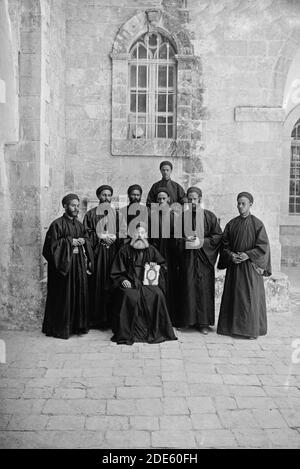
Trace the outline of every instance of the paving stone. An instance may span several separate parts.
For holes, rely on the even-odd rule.
[[[54,388],[50,386],[49,387],[41,388],[30,387],[26,386],[24,391],[22,395],[22,399],[46,399],[50,398],[53,394],[54,390]]]
[[[46,401],[42,399],[2,399],[0,406],[0,414],[37,414],[41,413]]]
[[[187,397],[187,403],[190,410],[192,414],[197,413],[207,413],[212,412],[213,414],[216,410],[213,404],[213,402],[211,398],[207,397]]]
[[[140,377],[125,377],[125,386],[161,386],[162,380],[160,376],[150,376],[152,377],[146,376],[142,376]]]
[[[271,398],[261,397],[251,397],[247,396],[249,397],[236,397],[236,401],[238,408],[243,409],[272,409],[277,408],[277,406],[275,402]]]
[[[0,399],[10,398],[14,399],[22,397],[21,396],[24,392],[24,386],[20,386],[17,388],[0,388]]]
[[[125,377],[107,376],[103,376],[99,377],[91,378],[93,377],[77,378],[63,378],[60,383],[60,386],[64,388],[69,388],[67,387],[82,389],[93,388],[97,388],[103,386],[123,386],[125,379]]]
[[[300,403],[299,401],[299,406],[297,410],[293,409],[286,409],[282,408],[280,409],[280,413],[283,417],[287,423],[289,427],[296,427],[300,428]]]
[[[168,381],[170,382],[164,382],[163,385],[163,392],[165,397],[182,397],[189,396],[190,394],[190,390],[188,384],[184,382]]]
[[[122,416],[129,415],[135,415],[136,413],[136,401],[133,399],[125,399],[123,400],[108,400],[107,403],[107,412],[106,410],[107,415],[118,415]]]
[[[82,376],[82,371],[84,371],[80,368],[75,368],[67,369],[63,368],[65,369],[49,369],[46,371],[45,378],[55,378],[74,377],[78,377]]]
[[[155,416],[156,417],[150,416],[131,416],[130,419],[130,427],[135,430],[146,430],[150,431],[159,430],[159,417]]]
[[[30,431],[39,431],[45,429],[48,421],[48,416],[38,415],[23,415],[17,414],[19,415],[13,415],[8,425],[7,430]]]
[[[84,367],[82,371],[82,376],[87,377],[105,377],[103,376],[111,377],[113,373],[113,367],[95,368],[86,368]]]
[[[258,386],[261,384],[258,377],[255,375],[247,375],[243,374],[237,375],[233,375],[227,374],[222,375],[225,384],[234,385],[245,386],[249,386],[254,385]]]
[[[259,409],[260,410],[254,409],[253,408],[252,412],[254,416],[260,427],[264,429],[271,428],[282,428],[283,430],[287,429],[287,425],[286,421],[282,416],[280,412],[276,409],[269,409],[265,410]]]
[[[197,430],[212,429],[221,429],[223,428],[221,423],[216,413],[202,413],[198,414],[192,414],[191,417],[193,429]]]
[[[85,421],[85,417],[77,416],[61,415],[55,416],[50,416],[47,424],[47,430],[82,430],[84,429]]]
[[[124,431],[110,430],[106,432],[105,439],[108,448],[149,448],[150,444],[150,433],[145,431],[139,430],[128,430]]]
[[[10,367],[12,368],[8,368],[5,372],[1,374],[2,377],[11,378],[41,378],[45,376],[47,369],[45,368],[22,368]]]
[[[192,429],[192,422],[190,417],[186,415],[164,415],[166,416],[161,416],[159,420],[160,422],[160,429],[163,430],[171,429],[174,430],[183,430],[183,431]]]
[[[1,431],[6,429],[10,420],[11,420],[12,416],[13,415],[5,414],[1,414],[0,421],[0,429]]]
[[[242,428],[246,427],[253,428],[257,428],[260,426],[255,419],[251,411],[247,410],[241,410],[238,409],[234,410],[219,411],[218,414],[220,418],[221,422],[225,428],[231,428],[229,429],[238,428]]]
[[[151,398],[162,397],[162,391],[160,387],[150,386],[124,386],[126,387],[121,387],[117,388],[117,398],[120,399],[143,398],[147,398],[147,397]]]
[[[137,412],[136,410],[136,415],[161,415],[162,413],[162,406],[161,401],[160,399],[156,399],[152,398],[154,399],[136,399],[136,406]]]
[[[241,448],[258,448],[267,449],[272,447],[272,444],[265,430],[259,429],[248,428],[238,429],[234,428],[232,431],[238,443]]]
[[[101,431],[114,430],[129,430],[129,418],[122,416],[102,415],[97,416],[87,416],[85,426],[87,430],[97,430]]]
[[[224,396],[224,398],[229,395],[229,388],[223,384],[206,383],[203,383],[199,384],[190,384],[189,386],[191,393],[192,396],[209,396],[207,397],[216,396]]]
[[[258,385],[252,386],[231,385],[229,386],[228,386],[230,394],[233,396],[258,397],[266,397],[265,389],[261,386],[256,386]]]
[[[199,432],[195,432],[197,444],[197,448],[236,448],[238,445],[236,440],[233,434],[230,430],[220,429],[206,429]]]
[[[74,388],[76,389],[70,388],[56,388],[54,391],[53,395],[51,397],[54,399],[78,399],[85,398],[86,396],[86,390],[84,389],[80,389]],[[90,397],[92,396],[88,396],[86,397]]]
[[[299,398],[293,397],[284,397],[276,398],[274,397],[273,399],[279,409],[291,409],[297,411],[295,412],[299,412],[300,410],[300,402]]]
[[[87,392],[87,398],[94,399],[110,399],[116,397],[116,388],[112,386],[100,386],[102,387],[97,387],[88,389]]]
[[[189,409],[188,404],[186,398],[182,397],[167,397],[169,398],[165,398],[161,399],[162,405],[163,414],[168,415],[182,415],[189,414]]]
[[[186,374],[184,370],[180,371],[166,372],[163,371],[161,374],[162,380],[163,382],[170,381],[186,381]]]
[[[187,374],[187,381],[192,384],[195,383],[201,383],[199,384],[206,383],[219,384],[223,384],[223,379],[221,375],[217,374],[212,374],[196,373],[190,372],[188,373]]]
[[[196,442],[193,431],[187,431],[183,432],[170,429],[168,430],[154,431],[151,436],[152,446],[154,448],[196,448]]]
[[[289,448],[300,449],[300,435],[297,430],[287,429],[283,430],[282,428],[280,429],[267,429],[265,430],[268,437],[271,442],[273,449],[280,448]]]
[[[230,397],[222,396],[218,396],[213,398],[214,405],[217,410],[227,410],[234,409],[238,408],[236,399]]]
[[[78,414],[85,415],[90,415],[105,414],[106,404],[105,400],[87,399],[49,399],[46,403],[43,410],[43,414],[56,415],[74,415]]]

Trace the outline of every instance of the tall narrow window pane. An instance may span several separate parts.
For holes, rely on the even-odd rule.
[[[300,208],[300,118],[296,123],[293,129],[291,136],[291,147],[290,170],[290,174],[289,197],[289,213],[292,214],[299,215],[300,213],[299,206]]]
[[[128,132],[129,138],[144,138],[148,139],[159,138],[175,138],[176,108],[176,70],[175,51],[172,45],[166,37],[156,32],[144,34],[132,47],[130,52],[131,58],[129,66],[130,96],[128,122]],[[141,133],[141,126],[143,130]]]

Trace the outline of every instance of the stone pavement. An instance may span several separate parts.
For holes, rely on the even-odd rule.
[[[0,336],[6,343],[7,353],[6,364],[0,364],[0,448],[252,448],[300,448],[300,362],[300,354],[292,344],[297,339],[300,350],[300,290],[293,289],[290,312],[269,313],[269,331],[267,336],[251,341],[218,336],[214,329],[207,337],[193,330],[178,333],[178,341],[154,345],[138,344],[131,346],[118,346],[110,341],[111,332],[91,331],[87,336],[73,337],[66,341],[46,337],[39,332],[3,331]]]

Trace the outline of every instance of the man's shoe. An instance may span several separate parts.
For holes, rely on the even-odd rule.
[[[200,332],[205,335],[207,335],[209,331],[210,330],[206,327],[200,327]]]

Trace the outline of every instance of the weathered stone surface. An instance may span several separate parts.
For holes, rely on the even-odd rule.
[[[173,177],[186,187],[192,184],[201,185],[204,195],[203,204],[217,214],[222,226],[235,215],[235,194],[245,188],[255,194],[253,212],[266,223],[271,244],[274,273],[280,270],[279,216],[281,208],[278,187],[282,182],[283,165],[289,173],[289,153],[283,153],[283,91],[288,70],[299,43],[298,21],[277,21],[281,17],[298,18],[300,14],[298,3],[284,0],[275,8],[269,0],[256,1],[250,6],[237,1],[230,5],[223,1],[210,3],[204,0],[189,3],[182,9],[182,2],[133,0],[126,2],[44,0],[42,12],[39,2],[8,1],[1,17],[1,53],[0,74],[6,90],[0,113],[0,198],[5,223],[1,223],[3,242],[0,248],[1,299],[0,313],[5,327],[22,328],[40,327],[43,313],[45,293],[45,261],[40,257],[45,232],[51,221],[61,214],[60,200],[64,191],[75,191],[87,201],[93,200],[95,188],[103,181],[114,185],[115,194],[126,193],[127,186],[134,180],[142,183],[145,198],[150,185],[159,177],[158,158],[170,156],[174,163]],[[177,140],[128,141],[127,111],[128,107],[128,54],[132,43],[149,28],[153,30],[158,27],[168,31],[176,49],[177,71]],[[288,293],[284,279],[273,276],[265,281],[268,309],[276,311],[288,307]],[[282,254],[288,262],[297,261],[296,243]],[[223,286],[217,282],[217,299]],[[27,210],[21,217],[20,203]],[[16,219],[19,223],[18,234],[15,230]]]

